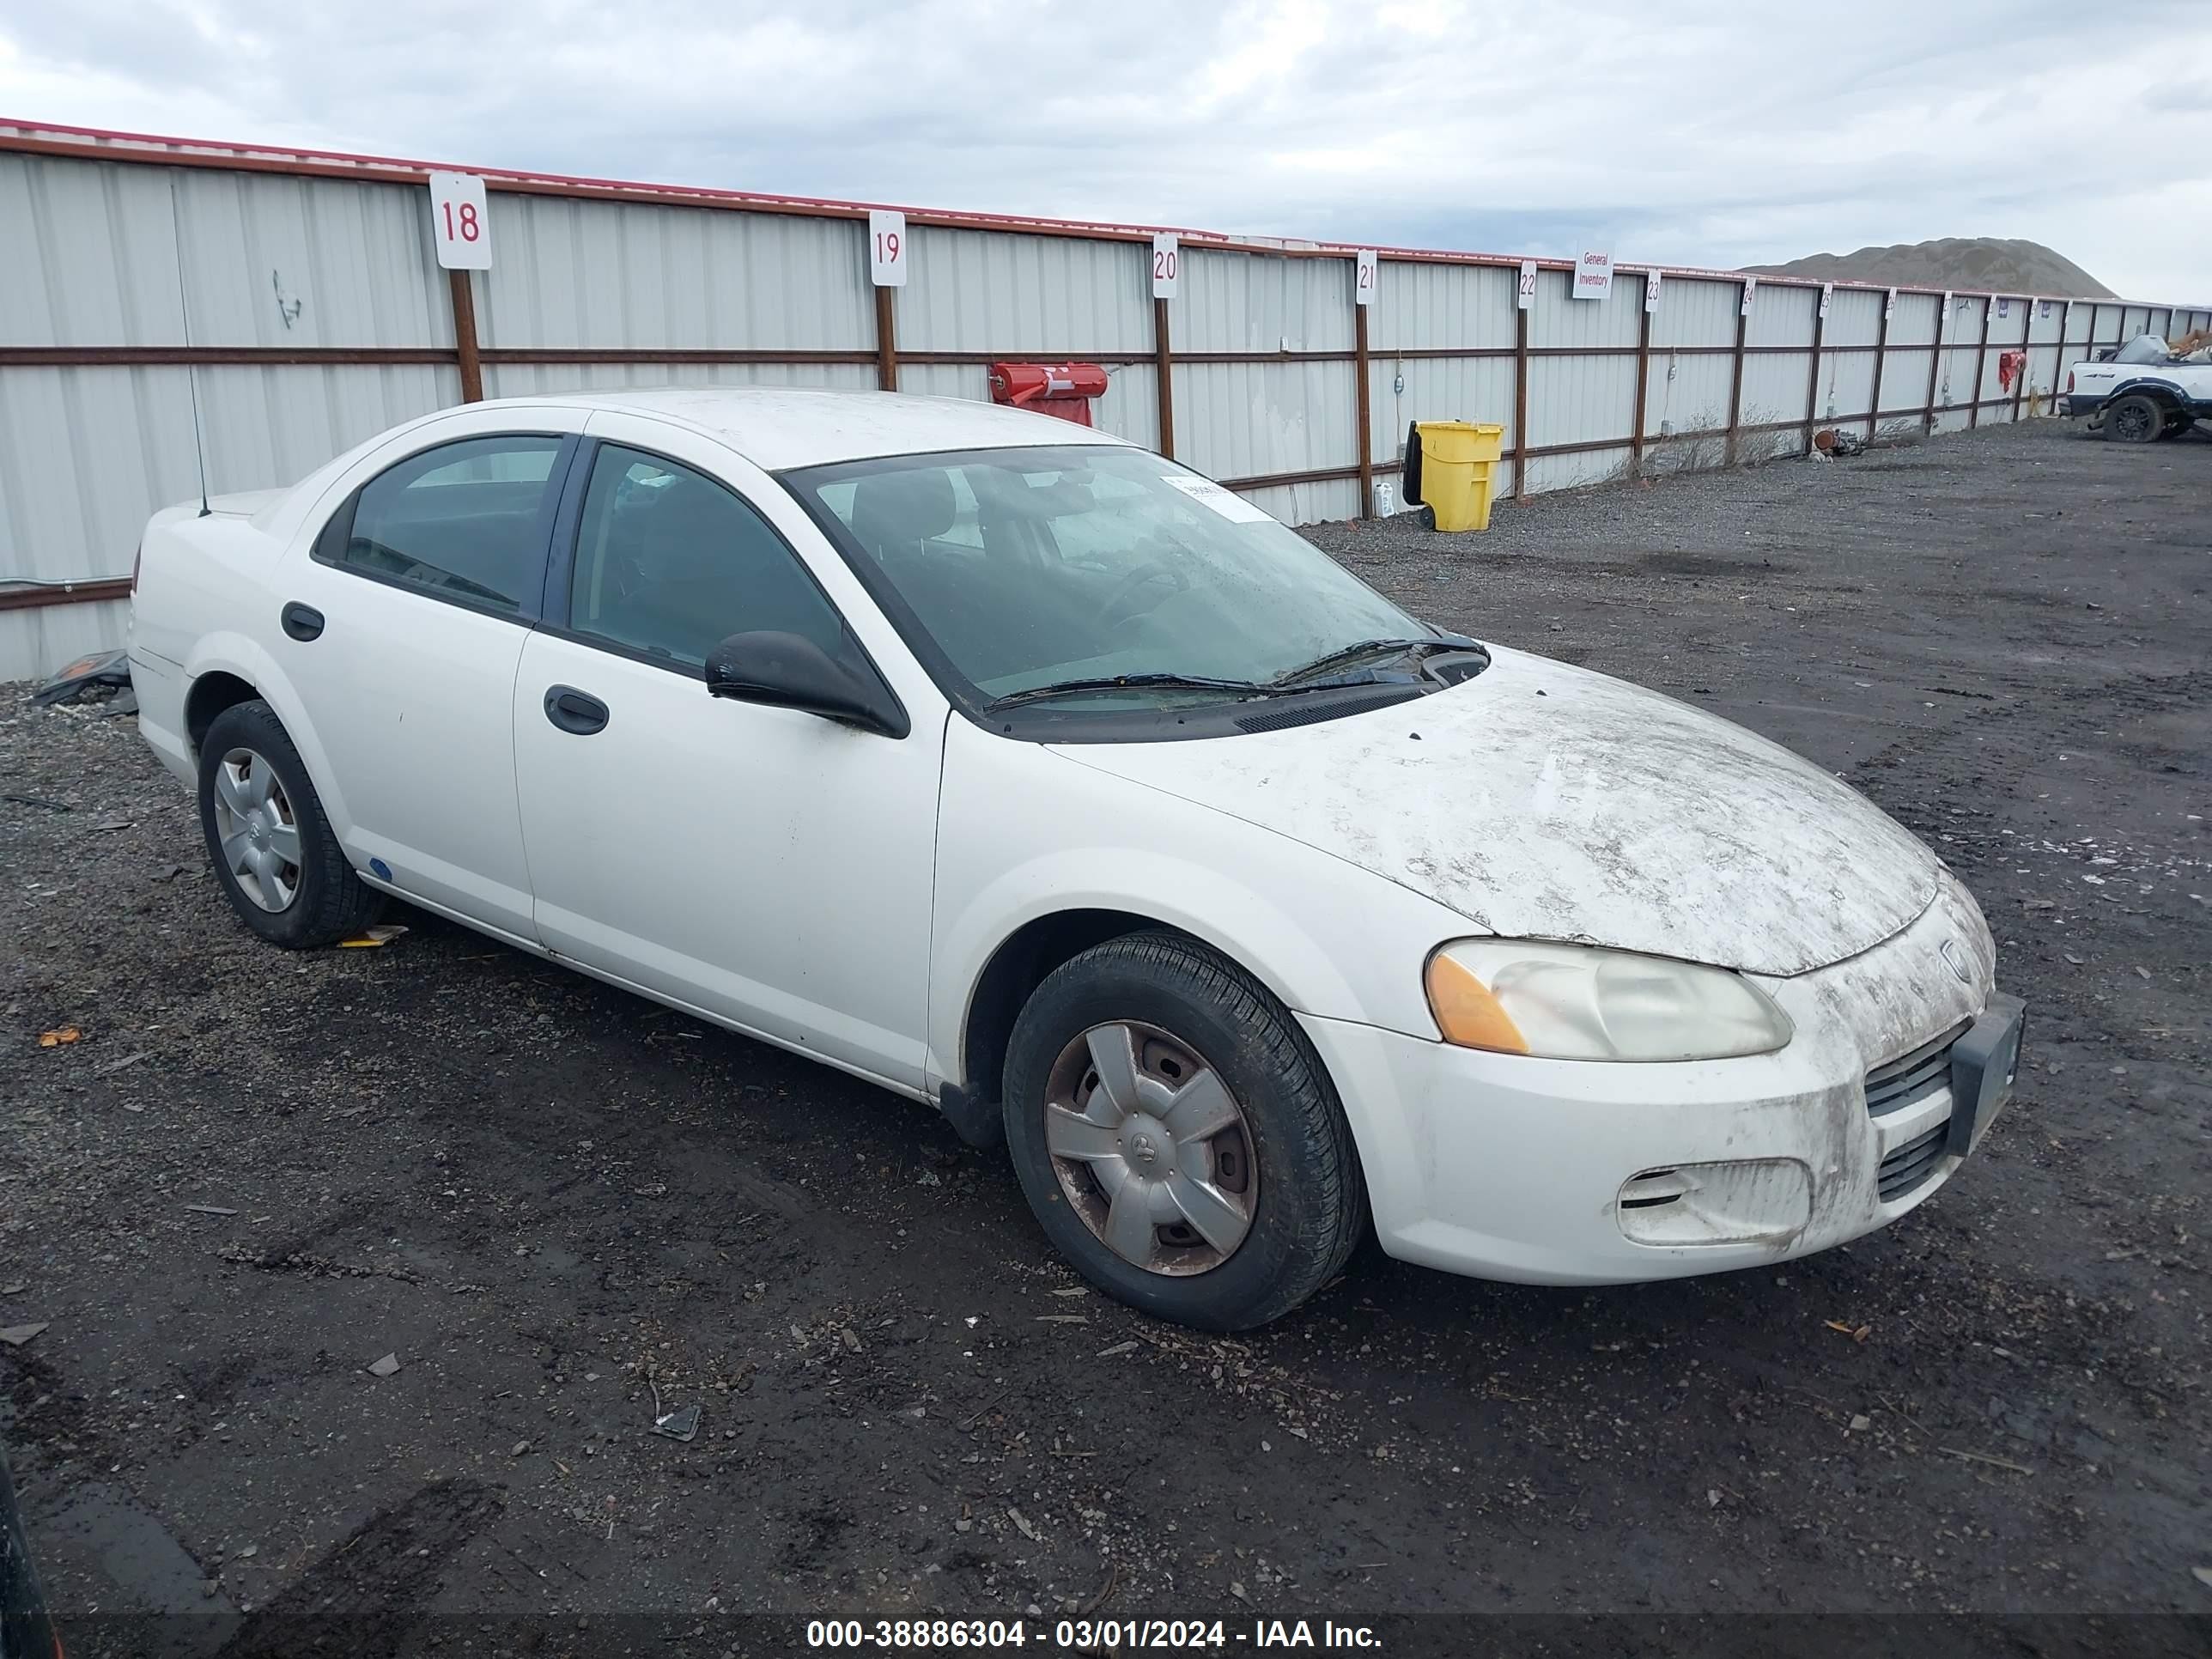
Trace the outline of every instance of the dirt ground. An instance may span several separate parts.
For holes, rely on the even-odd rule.
[[[2212,446],[2085,442],[2049,422],[1865,455],[1534,500],[1480,537],[1436,538],[1408,520],[1312,532],[1333,553],[1430,620],[1651,684],[1789,744],[1847,779],[1936,848],[1978,893],[2031,1019],[2019,1101],[1970,1167],[1905,1222],[1844,1250],[1705,1280],[1587,1291],[1492,1286],[1362,1256],[1308,1309],[1259,1335],[1222,1340],[1152,1324],[1089,1292],[1046,1252],[1009,1172],[918,1107],[422,916],[386,947],[285,956],[234,923],[207,869],[191,806],[122,717],[0,707],[0,1327],[45,1326],[0,1355],[0,1425],[72,1656],[363,1651],[768,1653],[801,1644],[800,1617],[1027,1616],[1032,1643],[1063,1614],[1222,1618],[1231,1649],[1263,1619],[1376,1622],[1394,1651],[1841,1651],[2203,1652],[2212,1636],[2212,1407],[2206,1397],[2212,976]],[[690,1443],[653,1434],[657,1404],[702,1408]]]

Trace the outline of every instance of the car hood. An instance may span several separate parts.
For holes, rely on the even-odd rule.
[[[1579,941],[1775,975],[1796,975],[1860,952],[1907,926],[1934,898],[1940,865],[1927,848],[1852,789],[1796,755],[1741,728],[1655,692],[1527,653],[1493,647],[1491,668],[1457,687],[1379,711],[1273,732],[1199,741],[1057,746],[1066,757],[1222,811],[1319,848],[1441,902],[1494,935]]]

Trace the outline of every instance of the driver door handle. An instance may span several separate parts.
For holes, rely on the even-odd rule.
[[[543,703],[547,718],[557,727],[575,735],[591,735],[604,730],[609,722],[610,712],[605,702],[575,688],[557,684],[547,689]]]

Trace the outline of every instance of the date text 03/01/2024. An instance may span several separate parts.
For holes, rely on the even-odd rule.
[[[1319,1648],[1372,1650],[1381,1647],[1380,1638],[1370,1626],[1306,1620],[1258,1620],[1247,1631],[1219,1620],[1096,1620],[1061,1619],[1050,1626],[1049,1647],[1081,1651],[1150,1650],[1224,1649],[1233,1644],[1263,1649]],[[1024,1649],[1032,1641],[1047,1647],[1048,1632],[1042,1626],[1033,1633],[1024,1620],[939,1619],[809,1621],[806,1643],[812,1649],[969,1650]]]

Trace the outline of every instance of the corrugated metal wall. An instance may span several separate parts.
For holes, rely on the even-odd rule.
[[[1878,375],[1882,424],[1901,430],[2013,418],[1999,353],[2027,343],[2029,385],[2047,391],[2085,346],[2212,317],[2114,302],[2051,306],[1960,295],[1934,354],[1936,295],[1900,293],[1885,331],[1881,291],[1838,288],[1814,348],[1817,289],[1762,280],[1741,319],[1741,280],[1724,273],[1668,275],[1648,318],[1643,270],[1622,268],[1608,300],[1573,300],[1564,269],[1541,270],[1532,309],[1517,308],[1516,268],[1443,257],[1386,257],[1365,321],[1367,432],[1361,434],[1352,263],[1345,251],[1193,240],[1183,246],[1181,294],[1170,306],[1174,453],[1292,523],[1352,517],[1363,509],[1362,461],[1389,483],[1412,421],[1462,417],[1505,428],[1500,489],[1533,491],[1801,451],[1815,424],[1870,425]],[[389,425],[461,400],[470,367],[448,277],[434,258],[425,191],[409,175],[270,156],[183,158],[150,145],[67,155],[0,134],[0,221],[15,233],[0,272],[0,581],[92,582],[124,574],[146,515],[198,489],[191,406],[197,386],[210,487],[217,493],[285,483]],[[832,204],[719,203],[706,195],[493,179],[493,265],[469,287],[484,396],[667,383],[874,387],[878,382],[878,295],[868,280],[866,221]],[[981,398],[991,357],[1097,358],[1111,375],[1094,416],[1104,429],[1157,447],[1163,442],[1149,242],[1106,230],[917,219],[909,227],[909,282],[890,299],[899,386],[908,392]],[[0,678],[40,672],[120,637],[121,605],[0,603]]]

